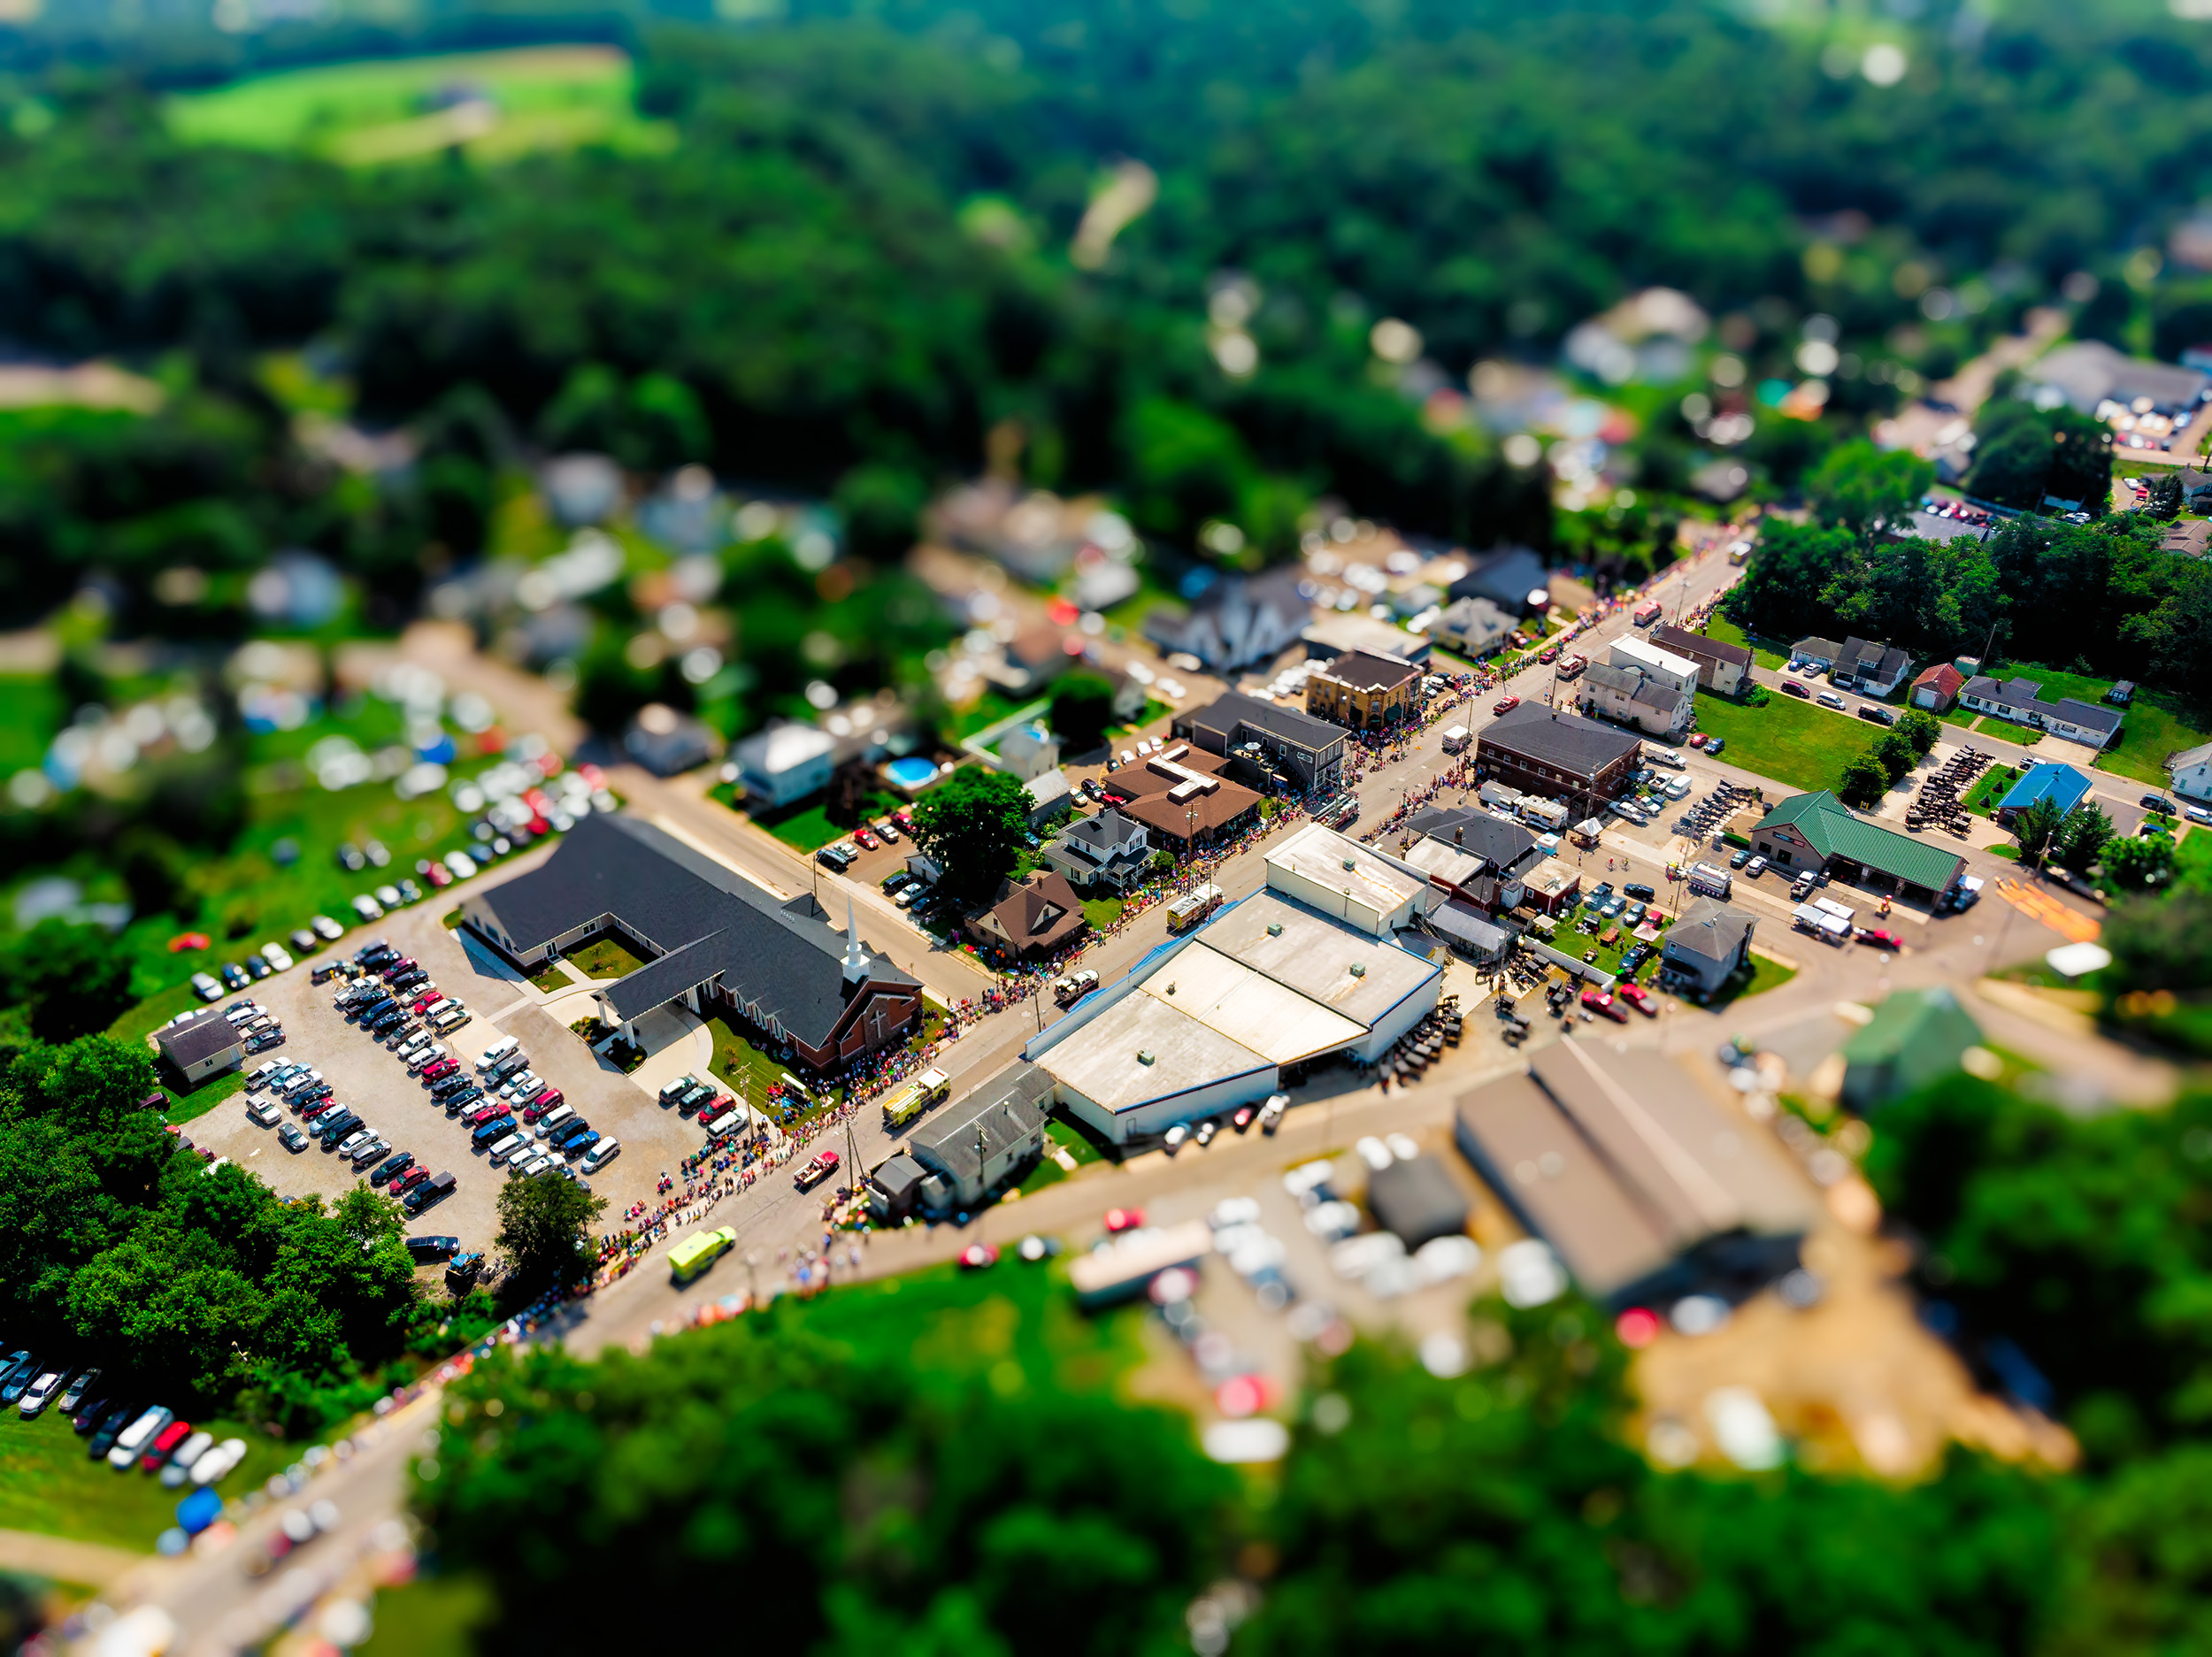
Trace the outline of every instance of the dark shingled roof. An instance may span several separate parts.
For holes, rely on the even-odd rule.
[[[242,1038],[220,1011],[210,1010],[190,1023],[166,1027],[156,1032],[156,1041],[164,1056],[180,1071],[242,1044]]]
[[[847,940],[830,926],[810,896],[786,901],[650,825],[620,815],[595,815],[580,819],[541,867],[481,894],[479,900],[518,947],[526,952],[571,931],[610,917],[657,954],[655,961],[607,987],[608,1002],[618,1017],[630,1018],[713,978],[742,1003],[752,1004],[810,1047],[829,1037],[849,999],[841,968]],[[918,988],[917,982],[872,954],[867,981],[879,986]]]
[[[1732,664],[1747,670],[1755,664],[1755,654],[1749,648],[1729,643],[1663,622],[1651,629],[1650,638],[1653,643],[1694,659],[1703,657]]]
[[[1613,726],[1552,710],[1539,702],[1525,702],[1482,729],[1478,738],[1479,749],[1496,749],[1575,775],[1588,777],[1640,747],[1639,738]]]
[[[1265,702],[1240,693],[1229,692],[1206,706],[1179,716],[1176,724],[1197,731],[1217,732],[1231,737],[1240,725],[1248,725],[1296,746],[1319,750],[1343,740],[1343,729],[1284,704]]]
[[[940,1112],[930,1124],[916,1132],[910,1140],[911,1152],[919,1161],[943,1168],[963,1183],[979,1180],[982,1166],[977,1145],[980,1128],[984,1157],[995,1156],[1034,1132],[1046,1116],[1045,1103],[1054,1086],[1052,1076],[1025,1060],[1011,1066],[959,1102]]]
[[[1486,811],[1463,808],[1430,808],[1413,814],[1404,827],[1412,837],[1430,836],[1486,860],[1493,867],[1509,873],[1540,858],[1534,833],[1517,824],[1506,822]]]
[[[1327,678],[1356,688],[1374,690],[1393,687],[1422,676],[1423,669],[1402,660],[1386,656],[1363,649],[1354,649],[1331,661],[1323,671]]]

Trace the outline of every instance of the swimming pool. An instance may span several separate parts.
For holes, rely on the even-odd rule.
[[[926,786],[937,778],[939,768],[932,760],[917,756],[911,756],[893,760],[883,767],[883,772],[887,779],[902,790],[911,792]]]

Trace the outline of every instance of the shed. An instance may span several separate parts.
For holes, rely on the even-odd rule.
[[[158,1052],[188,1087],[235,1067],[243,1061],[243,1040],[239,1032],[221,1011],[210,1010],[189,1023],[170,1025],[157,1032],[155,1039]]]

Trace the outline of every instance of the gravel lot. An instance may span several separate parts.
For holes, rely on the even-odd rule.
[[[310,984],[311,965],[383,937],[423,964],[443,992],[464,1001],[474,1016],[444,1044],[465,1064],[504,1033],[517,1034],[535,1069],[603,1133],[620,1139],[624,1153],[591,1181],[595,1193],[609,1200],[608,1226],[626,1204],[650,1197],[657,1176],[703,1143],[698,1130],[592,1054],[576,1036],[540,1009],[547,998],[480,945],[441,924],[457,900],[452,888],[347,937],[247,992],[278,1017],[288,1035],[285,1046],[254,1059],[250,1069],[272,1057],[307,1063],[323,1071],[341,1100],[398,1150],[409,1150],[434,1171],[450,1170],[459,1182],[452,1196],[410,1224],[410,1231],[456,1235],[467,1248],[488,1248],[497,1228],[495,1199],[508,1175],[472,1150],[465,1124],[449,1118],[400,1061],[332,1007],[338,983]],[[366,1177],[315,1142],[296,1155],[245,1117],[246,1107],[264,1095],[257,1092],[234,1096],[185,1128],[193,1141],[247,1165],[284,1196],[336,1196]],[[535,855],[500,867],[485,883],[511,878],[535,861]]]

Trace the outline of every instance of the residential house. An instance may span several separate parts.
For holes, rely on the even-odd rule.
[[[2124,718],[2124,711],[2066,696],[2050,702],[2042,698],[2042,683],[2017,676],[2001,682],[1989,675],[1970,679],[1959,693],[1959,704],[2101,749],[2108,746],[2119,735]]]
[[[1018,963],[1049,958],[1088,930],[1080,898],[1064,875],[1048,869],[1037,871],[1022,881],[1003,880],[991,906],[969,917],[965,930],[979,947],[1005,961]]]
[[[1524,618],[1549,609],[1548,571],[1537,553],[1525,547],[1505,547],[1478,557],[1471,570],[1450,586],[1448,597],[1454,601],[1472,597],[1486,598],[1512,617]]]
[[[1256,577],[1227,576],[1216,580],[1194,603],[1187,618],[1156,610],[1145,621],[1144,636],[1165,653],[1188,653],[1214,673],[1234,672],[1271,660],[1297,642],[1312,618],[1312,607],[1300,593],[1298,570],[1287,566]]]
[[[1142,882],[1154,850],[1146,825],[1111,808],[1092,817],[1079,818],[1043,847],[1041,854],[1047,866],[1063,875],[1078,890],[1123,894]]]
[[[1426,634],[1469,661],[1479,661],[1501,648],[1517,625],[1517,617],[1486,596],[1475,595],[1454,600],[1429,625]]]
[[[1345,744],[1344,730],[1292,708],[1232,691],[1204,706],[1176,714],[1171,727],[1172,734],[1209,753],[1225,757],[1246,755],[1255,773],[1272,773],[1298,793],[1335,790],[1340,781]]]
[[[915,1197],[918,1209],[933,1217],[970,1212],[1028,1168],[1043,1153],[1054,1078],[1034,1064],[1018,1061],[964,1099],[939,1110],[911,1136],[908,1155],[926,1171]]]
[[[2116,413],[2132,413],[2136,400],[2147,399],[2149,410],[2173,422],[2187,416],[2212,387],[2212,375],[2197,367],[2176,365],[2134,357],[2101,341],[2078,341],[2058,346],[2024,372],[2023,393],[2045,386],[2055,387],[2076,410],[2105,420]]]
[[[1844,645],[1816,637],[1808,637],[1798,641],[1791,647],[1790,659],[1793,665],[1810,665],[1824,672],[1831,671],[1843,653]]]
[[[1220,774],[1229,762],[1183,742],[1118,770],[1106,780],[1109,792],[1124,796],[1120,809],[1148,826],[1156,842],[1171,842],[1185,851],[1233,838],[1257,818],[1261,795]]]
[[[188,1088],[241,1065],[244,1056],[243,1036],[221,1010],[211,1009],[186,1024],[166,1025],[155,1033],[155,1043],[159,1055]]]
[[[1592,814],[1626,791],[1641,754],[1640,741],[1614,727],[1534,702],[1526,702],[1484,727],[1476,737],[1477,771],[1520,791],[1566,802],[1576,817]]]
[[[1832,878],[1932,905],[1949,894],[1966,868],[1963,857],[1936,844],[1886,828],[1855,816],[1830,792],[1795,795],[1779,802],[1751,832],[1754,848],[1776,866],[1793,874],[1809,870],[1826,871]]]
[[[1423,673],[1419,666],[1398,658],[1356,649],[1309,676],[1307,682],[1307,710],[1310,715],[1356,730],[1383,730],[1417,718],[1422,705],[1420,688]]]
[[[2174,753],[2165,761],[2174,791],[2186,797],[2197,800],[2212,800],[2212,743],[2206,743]]]
[[[1415,837],[1404,860],[1426,872],[1448,901],[1470,903],[1495,917],[1520,908],[1526,897],[1525,881],[1547,862],[1548,856],[1529,828],[1484,811],[1458,808],[1439,808],[1416,813],[1406,824],[1407,832]]]
[[[1694,899],[1663,935],[1660,981],[1702,1000],[1718,991],[1735,972],[1749,964],[1756,917],[1706,895]]]
[[[1056,768],[1032,778],[1024,783],[1028,819],[1033,828],[1045,825],[1074,805],[1074,791],[1064,771]]]
[[[1616,666],[1601,663],[1590,665],[1576,688],[1581,711],[1632,726],[1654,736],[1673,736],[1687,731],[1695,719],[1693,695],[1672,684],[1655,679],[1641,668]]]
[[[1058,769],[1061,762],[1060,739],[1042,723],[1033,722],[1016,726],[999,740],[993,761],[995,767],[1025,782]]]
[[[1716,694],[1735,696],[1752,680],[1755,657],[1752,649],[1709,637],[1663,621],[1654,626],[1648,635],[1651,645],[1696,663],[1699,687]]]
[[[1982,1044],[1982,1032],[1947,987],[1937,986],[1919,991],[1901,991],[1889,995],[1875,1009],[1870,1021],[1855,1032],[1840,1050],[1844,1066],[1839,1101],[1862,1116],[1894,1099],[1919,1090],[1957,1072],[1967,1051]]]
[[[991,679],[1016,695],[1035,694],[1067,667],[1072,656],[1068,645],[1076,636],[1048,622],[1041,621],[1024,628],[1002,647],[1003,668],[990,674]]]
[[[672,777],[695,769],[717,756],[722,745],[720,736],[698,718],[657,702],[640,709],[624,730],[621,745],[631,760],[656,776]]]
[[[900,1224],[917,1210],[921,1187],[929,1177],[929,1170],[910,1155],[901,1152],[890,1156],[870,1175],[864,1190],[870,1216],[879,1224]]]
[[[1937,663],[1924,670],[1913,682],[1908,700],[1913,707],[1938,714],[1949,711],[1967,681],[1964,676],[1949,663]]]
[[[1838,686],[1878,700],[1893,694],[1903,682],[1909,670],[1909,656],[1894,646],[1848,637],[1832,666],[1832,679]]]
[[[810,724],[774,723],[736,745],[733,756],[749,802],[774,808],[792,804],[827,787],[834,767],[835,740],[826,732]]]
[[[2089,777],[2072,766],[2054,763],[2043,763],[2029,766],[2000,801],[1993,816],[2001,826],[2012,829],[2019,814],[2046,801],[2062,817],[2088,797],[2093,785]]]
[[[620,978],[594,982],[602,1022],[635,1041],[635,1020],[672,1001],[698,1017],[721,1013],[789,1047],[807,1066],[833,1071],[903,1035],[919,1017],[921,986],[867,949],[854,927],[849,904],[842,935],[810,894],[786,900],[651,825],[618,813],[580,818],[540,866],[464,898],[462,924],[528,976],[602,937],[613,937],[647,963]]]

